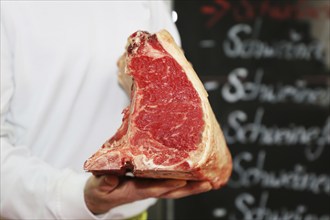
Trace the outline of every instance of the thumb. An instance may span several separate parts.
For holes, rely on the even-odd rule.
[[[118,186],[119,182],[119,180],[117,176],[108,175],[106,176],[101,176],[99,179],[99,189],[104,192],[108,192],[108,193],[112,191]]]

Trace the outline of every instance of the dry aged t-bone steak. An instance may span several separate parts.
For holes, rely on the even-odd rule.
[[[117,61],[120,70],[119,80],[124,88],[130,91],[131,103],[123,112],[123,122],[115,135],[110,139],[93,155],[85,162],[84,169],[95,174],[110,174],[123,175],[127,172],[132,172],[135,177],[184,179],[191,180],[208,180],[215,190],[227,182],[232,170],[232,161],[221,130],[209,103],[206,92],[197,75],[181,50],[174,41],[172,37],[165,29],[152,35],[144,31],[138,31],[129,36],[125,54]]]

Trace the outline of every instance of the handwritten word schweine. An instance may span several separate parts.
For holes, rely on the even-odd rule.
[[[253,38],[253,30],[251,26],[246,24],[238,24],[229,29],[227,35],[227,39],[224,40],[223,45],[224,53],[230,58],[255,59],[268,59],[299,60],[307,60],[305,61],[316,60],[324,63],[324,46],[321,42],[317,41],[312,41],[308,43],[304,43],[303,40],[304,36],[293,30],[288,34],[288,39],[275,42],[265,42],[259,39]]]
[[[272,83],[272,84],[263,82],[264,74],[264,70],[260,67],[256,72],[253,80],[248,80],[249,73],[246,68],[236,68],[229,73],[227,82],[221,87],[221,93],[224,100],[231,103],[235,103],[241,101],[257,101],[261,103],[270,103],[275,104],[288,102],[296,104],[306,104],[327,107],[330,105],[330,98],[328,85],[325,84],[328,81],[320,82],[326,85],[310,88],[307,82],[301,79],[297,79],[294,84],[289,84],[281,82]]]
[[[285,126],[280,127],[275,124],[271,125],[265,125],[263,121],[264,115],[264,109],[260,107],[256,110],[256,112],[253,120],[249,118],[247,113],[241,110],[232,111],[228,116],[228,122],[222,127],[228,144],[233,144],[237,143],[242,144],[255,144],[267,146],[294,146],[298,145],[304,148],[306,159],[313,161],[320,157],[326,146],[330,146],[330,117],[327,117],[322,127],[316,126],[311,126],[297,125],[293,123],[288,124],[286,128]]]
[[[247,188],[257,186],[267,189],[284,189],[288,190],[309,192],[315,194],[321,194],[330,195],[330,175],[322,173],[318,174],[314,172],[308,172],[304,166],[296,163],[293,168],[289,169],[287,168],[276,171],[265,169],[266,151],[260,151],[257,156],[256,156],[249,152],[242,152],[234,157],[233,162],[233,173],[228,185],[234,188]]]
[[[230,0],[213,0],[213,3],[207,5],[203,5],[200,9],[201,13],[207,15],[209,18],[205,25],[207,28],[211,28],[226,16],[232,16],[235,22],[250,21],[258,17],[262,17],[267,18],[278,21],[281,21],[297,19],[316,19],[322,16],[330,17],[330,11],[328,7],[317,5],[307,5],[307,0],[298,0],[297,2],[291,1],[274,1],[272,2],[268,0],[261,1],[245,0],[232,1]]]
[[[243,219],[248,220],[285,220],[330,220],[330,215],[327,213],[321,214],[311,213],[308,206],[304,205],[304,201],[297,201],[297,204],[293,207],[289,209],[286,207],[278,208],[274,208],[270,207],[268,203],[272,202],[268,191],[263,191],[260,196],[260,198],[255,198],[257,197],[247,192],[239,195],[235,200],[235,205],[237,209],[236,213],[231,213],[229,217],[230,220],[239,220]],[[285,198],[283,198],[283,206],[285,203]]]

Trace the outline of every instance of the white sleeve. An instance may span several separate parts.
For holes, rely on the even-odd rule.
[[[178,45],[181,45],[181,40],[176,26],[173,20],[172,21],[172,16],[171,12],[167,6],[166,6],[164,1],[150,1],[151,15],[151,25],[152,29],[151,32],[157,32],[161,30],[162,29],[166,29],[173,37],[175,41]]]
[[[48,164],[31,154],[30,150],[25,146],[19,146],[15,144],[15,133],[16,125],[7,120],[10,113],[10,105],[11,99],[14,94],[15,86],[13,78],[13,70],[12,66],[13,60],[13,55],[10,50],[9,44],[4,25],[1,22],[1,123],[1,137],[0,141],[1,147],[1,201],[0,205],[1,209],[1,217],[13,219],[96,219],[85,206],[83,191],[88,175],[84,174],[78,174],[68,169],[62,170],[55,169]]]

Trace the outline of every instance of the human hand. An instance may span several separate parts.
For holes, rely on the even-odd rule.
[[[209,182],[195,181],[173,180],[144,179],[110,176],[101,176],[99,177],[91,176],[86,183],[84,193],[85,202],[90,211],[95,214],[102,214],[115,207],[124,204],[148,198],[158,198],[175,199],[197,194],[211,190],[212,186]]]

